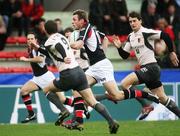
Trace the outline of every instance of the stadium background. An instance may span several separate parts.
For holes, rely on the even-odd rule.
[[[20,97],[19,100],[16,96],[18,92],[18,88],[22,85],[29,79],[33,76],[29,73],[11,73],[9,74],[5,73],[1,73],[0,76],[0,115],[1,115],[0,119],[0,123],[18,123],[26,115],[26,111],[22,108],[17,110],[16,114],[15,111],[13,117],[13,113],[15,106],[16,108],[15,104],[16,98],[21,105],[22,102]],[[53,19],[59,16],[63,21],[63,26],[64,28],[71,25],[71,16],[73,10],[79,8],[84,9],[88,11],[88,7],[91,0],[44,0],[45,13],[43,17],[47,19]],[[119,102],[118,106],[113,104],[113,103],[105,101],[103,102],[108,108],[114,117],[118,120],[136,120],[141,110],[140,104],[133,100],[129,100],[127,101]],[[176,69],[177,70],[162,70],[162,81],[166,84],[165,89],[168,95],[175,99],[177,104],[180,105],[180,70]],[[118,83],[119,81],[133,69],[136,64],[136,59],[131,59],[126,62],[120,59],[117,52],[114,48],[110,47],[106,53],[107,57],[112,61],[116,71],[115,76]],[[56,111],[57,110],[53,111],[49,103],[41,92],[38,92],[39,100],[44,117],[45,122],[52,122],[56,119],[57,115]],[[141,0],[127,0],[127,4],[129,11],[136,10],[134,11],[139,11],[140,9]],[[96,85],[93,89],[95,93],[104,93],[103,89],[100,85]],[[93,113],[92,116],[91,121],[102,120],[102,119],[97,113]],[[168,115],[164,115],[164,113],[160,113],[158,119],[170,119],[174,119],[174,117],[172,118]],[[10,119],[15,116],[17,117],[17,122]],[[6,65],[7,62],[1,61],[1,65]],[[35,96],[33,93],[33,99],[35,103]],[[71,95],[68,92],[67,95]]]

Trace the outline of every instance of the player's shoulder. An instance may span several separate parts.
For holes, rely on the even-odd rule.
[[[157,33],[162,32],[160,30],[150,29],[152,28],[147,28],[143,27],[142,30],[142,32],[147,33]]]
[[[56,33],[52,35],[46,40],[48,41],[46,41],[44,46],[47,46],[55,44],[61,36],[61,34],[57,33]]]

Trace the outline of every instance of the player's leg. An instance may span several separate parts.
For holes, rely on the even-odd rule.
[[[49,84],[49,85],[44,88],[43,87],[43,92],[44,92],[48,100],[52,102],[54,104],[55,104],[58,109],[60,109],[61,112],[60,113],[58,119],[55,123],[55,125],[61,125],[64,119],[68,117],[70,114],[70,113],[63,104],[60,99],[55,92],[57,92],[57,89],[59,92],[59,89],[55,87],[53,81],[50,83]],[[64,101],[66,99],[64,95],[60,96],[63,97]]]
[[[145,92],[141,90],[133,89],[129,88],[131,89],[124,89],[121,91],[120,92],[115,81],[108,81],[110,82],[106,82],[103,84],[108,93],[112,98],[112,99],[117,101],[126,99],[139,98],[145,98],[149,100],[153,101],[157,103],[159,103],[159,102],[158,98],[154,95],[150,93]],[[128,80],[126,81],[129,81],[129,77],[127,78]]]
[[[20,122],[22,123],[26,123],[32,120],[35,120],[36,119],[36,115],[33,110],[32,105],[30,93],[31,93],[35,90],[39,90],[39,88],[34,82],[30,80],[31,81],[26,82],[21,88],[20,90],[21,92],[21,96],[23,101],[26,106],[26,108],[28,112],[28,116],[22,121]]]
[[[122,91],[124,92],[125,98],[125,99],[138,98],[145,98],[151,101],[153,101],[157,103],[159,103],[159,99],[156,96],[149,92],[147,92],[133,88],[128,88],[130,89],[123,89]],[[131,73],[124,78],[121,82],[121,85],[127,86],[131,86],[135,84],[138,84],[139,82],[139,76],[138,78],[137,73],[133,72]]]
[[[82,91],[79,91],[79,92],[81,95],[89,105],[93,108],[105,118],[108,122],[110,130],[110,133],[117,133],[119,126],[117,123],[118,122],[115,122],[106,108],[103,104],[97,102],[90,88],[86,89]]]
[[[162,84],[160,87],[150,90],[159,97],[160,103],[164,105],[165,107],[166,105],[166,109],[167,108],[176,115],[177,115],[179,119],[180,117],[180,109],[179,108],[174,101],[169,98],[166,94],[165,95],[164,89]]]
[[[142,98],[136,98],[137,101],[141,104],[142,108],[141,113],[139,119],[139,120],[143,120],[144,119],[148,116],[150,112],[154,110],[154,107],[150,104],[153,103],[149,101],[149,103],[146,99]],[[129,86],[129,83],[128,85],[126,84],[122,84],[125,82],[121,82],[121,88],[126,89],[130,88],[135,90],[137,88],[134,86]],[[144,88],[143,91],[147,92],[151,92],[150,91],[148,88]]]

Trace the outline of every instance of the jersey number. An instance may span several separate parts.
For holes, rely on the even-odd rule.
[[[61,41],[64,42],[62,43],[66,45],[68,50],[70,49],[68,48],[70,48],[68,43],[66,39],[63,37],[61,37]]]

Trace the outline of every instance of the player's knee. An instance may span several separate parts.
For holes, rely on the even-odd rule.
[[[116,101],[122,100],[124,95],[123,96],[123,92],[122,91],[118,91],[118,93],[112,94],[110,94],[111,98]]]
[[[29,94],[29,90],[22,88],[20,90],[21,95],[25,95]]]
[[[124,82],[121,82],[120,85],[121,88],[124,89],[128,89],[129,87],[129,85]]]
[[[48,88],[46,86],[44,89],[43,87],[43,91],[46,95],[49,91],[50,92]]]
[[[166,102],[168,98],[167,96],[158,96],[159,98],[160,103],[164,105]]]

